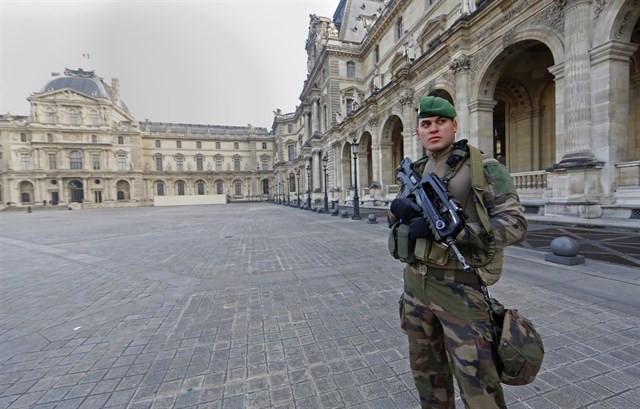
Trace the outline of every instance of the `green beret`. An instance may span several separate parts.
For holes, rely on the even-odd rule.
[[[420,103],[418,118],[434,117],[435,116],[445,117],[453,119],[457,116],[454,106],[450,102],[445,99],[438,97],[432,96],[429,96],[421,98]]]

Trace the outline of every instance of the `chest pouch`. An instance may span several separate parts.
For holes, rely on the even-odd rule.
[[[414,254],[416,241],[409,239],[409,226],[400,222],[396,222],[390,229],[388,240],[388,246],[390,254],[395,258],[405,263],[412,263],[416,260]]]

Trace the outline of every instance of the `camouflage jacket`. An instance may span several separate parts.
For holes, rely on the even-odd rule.
[[[484,205],[487,210],[492,229],[496,242],[496,248],[500,249],[519,242],[525,239],[528,225],[512,179],[507,169],[495,159],[483,153],[482,155],[485,184],[484,197]],[[488,245],[488,238],[487,233],[481,225],[474,201],[474,196],[471,186],[471,162],[468,155],[449,182],[448,189],[453,197],[460,202],[467,216],[466,224],[464,230],[460,232],[456,239],[463,249],[468,249],[463,254],[470,251],[474,247],[486,250]],[[453,150],[453,146],[442,152],[430,154],[422,160],[416,170],[422,174],[434,172],[441,178],[447,174],[450,168],[447,161]],[[393,224],[397,218],[389,211],[389,222]],[[455,268],[456,264],[455,260],[450,260],[451,267]],[[399,197],[405,193],[401,191]]]

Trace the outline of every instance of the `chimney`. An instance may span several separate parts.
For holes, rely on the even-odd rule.
[[[113,103],[117,105],[118,107],[120,104],[120,96],[119,87],[120,89],[119,79],[115,78],[112,78],[112,97]]]

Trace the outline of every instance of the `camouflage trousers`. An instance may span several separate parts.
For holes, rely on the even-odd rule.
[[[404,274],[404,292],[400,310],[403,330],[407,333],[409,342],[410,364],[417,389],[419,393],[422,408],[455,409],[453,377],[457,380],[461,396],[466,408],[476,409],[506,408],[501,382],[495,366],[487,304],[478,284],[462,284],[453,280],[455,270],[440,270],[442,278],[425,275],[407,264]]]

